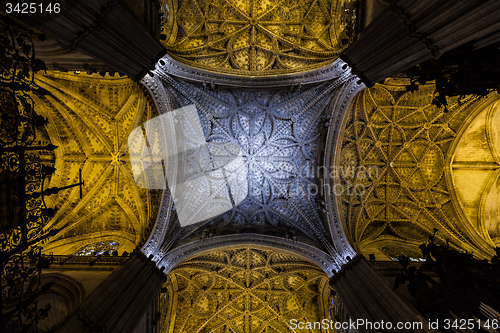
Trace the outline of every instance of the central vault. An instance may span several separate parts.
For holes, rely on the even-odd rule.
[[[334,82],[326,82],[311,88],[292,91],[288,88],[261,91],[239,88],[210,88],[172,78],[164,73],[158,81],[164,93],[164,105],[158,99],[160,114],[191,105],[195,105],[207,143],[230,143],[238,145],[242,153],[248,181],[248,194],[245,200],[225,213],[210,220],[182,228],[173,243],[184,244],[191,240],[209,235],[253,232],[302,240],[330,252],[330,244],[325,237],[326,231],[319,211],[316,197],[317,189],[316,159],[320,129],[326,110],[337,86]]]

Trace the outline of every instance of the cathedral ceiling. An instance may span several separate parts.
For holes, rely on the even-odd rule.
[[[288,89],[284,90],[255,91],[240,89],[211,89],[174,79],[165,75],[162,79],[168,95],[167,100],[173,101],[169,108],[173,109],[192,104],[196,105],[207,142],[232,143],[238,145],[243,154],[244,166],[248,180],[248,195],[244,201],[227,212],[209,221],[191,225],[179,230],[178,223],[171,225],[171,229],[167,235],[170,247],[175,240],[177,245],[200,239],[206,234],[217,235],[246,232],[254,232],[298,239],[322,249],[329,254],[334,252],[318,207],[316,196],[317,175],[314,171],[316,166],[317,146],[325,110],[338,84],[327,82],[316,87],[292,92]],[[200,193],[193,193],[192,197],[200,197]]]
[[[165,285],[167,292],[162,294],[160,300],[161,319],[160,328],[162,333],[192,332],[221,333],[266,332],[271,333],[292,332],[289,325],[291,319],[306,322],[320,321],[327,316],[326,299],[330,293],[326,275],[314,265],[294,256],[285,253],[255,248],[239,248],[214,251],[201,255],[181,263],[169,274],[169,278]],[[311,332],[320,332],[320,330],[311,330]]]
[[[345,32],[347,19],[343,6],[352,1],[328,0],[288,0],[284,1],[270,0],[161,0],[162,7],[165,11],[163,17],[162,34],[166,37],[161,41],[171,55],[180,62],[212,71],[251,76],[271,75],[303,71],[323,66],[335,60],[342,49],[341,40],[346,38]]]
[[[478,225],[482,218],[477,218],[479,205],[471,207],[471,200],[477,205],[480,199],[484,201],[483,210],[489,211],[489,222],[498,209],[498,200],[493,208],[485,203],[497,198],[498,155],[491,145],[497,138],[496,116],[492,115],[491,108],[485,111],[467,131],[463,132],[481,101],[472,97],[466,97],[460,101],[456,98],[449,100],[448,113],[432,105],[434,86],[422,86],[418,92],[408,94],[405,90],[405,82],[390,79],[386,84],[363,90],[354,100],[344,122],[344,131],[332,175],[343,187],[343,191],[339,190],[337,201],[346,234],[357,251],[361,251],[365,255],[379,251],[393,257],[402,253],[416,258],[421,257],[418,245],[426,241],[435,228],[439,229],[437,237],[443,245],[448,239],[452,246],[473,252],[480,257],[490,257],[492,250],[492,243]],[[464,218],[464,211],[470,222]]]
[[[461,206],[465,217],[481,234],[486,240],[490,238],[497,247],[500,242],[499,217],[500,213],[500,154],[499,150],[500,144],[500,103],[487,104],[470,123],[461,136],[455,149],[452,164],[452,180],[457,193],[457,199]]]
[[[449,113],[431,106],[433,86],[422,87],[418,93],[406,93],[404,83],[392,80],[387,84],[366,89],[356,97],[345,119],[342,139],[337,148],[333,177],[342,184],[342,193],[337,196],[337,205],[346,235],[357,250],[365,254],[376,251],[391,256],[403,252],[419,258],[418,245],[427,239],[437,227],[440,241],[487,256],[499,239],[497,199],[500,195],[498,140],[498,106],[487,108],[474,119],[479,101],[470,97],[450,100]],[[282,90],[269,89],[265,91],[194,84],[161,73],[161,86],[168,96],[167,111],[192,104],[196,106],[207,142],[234,143],[241,149],[248,175],[248,196],[243,202],[212,220],[181,228],[173,213],[167,224],[167,233],[163,239],[164,251],[207,237],[248,232],[278,236],[307,243],[331,254],[335,252],[316,194],[319,173],[317,167],[323,136],[321,123],[326,120],[325,111],[335,97],[340,82],[328,81],[302,88],[298,85]],[[47,228],[64,228],[44,248],[57,254],[71,254],[92,243],[114,241],[128,250],[144,242],[155,222],[162,193],[143,189],[136,185],[129,163],[127,140],[130,131],[157,115],[151,103],[137,85],[129,79],[68,74],[51,72],[37,77],[37,83],[51,93],[48,97],[35,97],[39,113],[49,119],[46,136],[59,147],[55,153],[56,174],[51,177],[49,186],[66,186],[77,182],[80,168],[85,184],[81,200],[77,188],[65,190],[47,199],[49,205],[59,209]],[[162,0],[164,45],[173,58],[188,65],[206,70],[249,77],[304,72],[333,62],[344,47],[338,42],[345,37],[346,21],[343,1],[331,0],[272,1],[268,0]]]
[[[60,191],[58,194],[46,197],[47,206],[57,208],[56,216],[48,223],[47,228],[64,228],[44,246],[45,251],[57,254],[72,254],[89,244],[103,241],[118,242],[120,251],[130,251],[142,242],[147,235],[150,216],[155,215],[154,202],[156,194],[137,187],[131,174],[128,157],[127,137],[131,129],[151,115],[154,110],[143,92],[137,84],[127,78],[106,77],[49,72],[36,75],[36,82],[39,86],[48,90],[49,95],[42,97],[34,96],[37,112],[48,119],[49,123],[46,128],[50,141],[58,147],[55,151],[55,173],[46,187],[61,187],[78,183],[80,169],[84,183],[82,200],[79,198],[79,187]]]

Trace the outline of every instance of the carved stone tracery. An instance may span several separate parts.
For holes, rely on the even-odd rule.
[[[213,226],[221,230],[230,225],[238,225],[244,227],[251,225],[257,227],[256,232],[260,226],[269,226],[279,230],[294,229],[302,233],[318,244],[330,254],[335,253],[320,217],[314,193],[310,195],[310,190],[314,188],[318,177],[315,158],[320,123],[324,116],[324,112],[334,92],[345,80],[327,81],[313,88],[295,91],[276,89],[264,92],[259,92],[234,88],[225,89],[221,88],[210,89],[202,86],[181,81],[157,70],[154,78],[143,80],[157,100],[159,112],[168,112],[173,109],[192,104],[196,106],[207,142],[232,142],[237,144],[243,153],[248,179],[248,198],[233,209],[208,223],[185,227],[174,236],[171,229],[167,235],[169,246],[173,246],[175,242],[186,243],[189,235],[207,226]],[[171,228],[174,226],[159,226],[158,228]],[[163,252],[169,251],[166,247]]]
[[[208,69],[212,71],[254,76],[271,75],[302,71],[323,66],[334,60],[342,49],[339,42],[342,32],[345,27],[341,18],[343,12],[342,1],[336,0],[319,1],[315,0],[290,1],[250,0],[239,1],[233,0],[226,1],[172,0],[162,2],[162,7],[165,11],[162,30],[166,37],[163,43],[171,55],[178,60],[193,66]]]
[[[154,114],[154,108],[134,82],[127,78],[106,77],[57,73],[50,72],[36,75],[36,83],[50,92],[45,97],[33,96],[39,108],[39,113],[50,120],[47,131],[52,143],[57,146],[55,166],[56,170],[46,187],[62,187],[78,182],[78,171],[82,169],[83,189],[83,199],[79,198],[79,188],[67,189],[55,195],[46,197],[47,204],[58,208],[47,228],[64,228],[44,246],[44,250],[60,254],[73,254],[85,246],[100,241],[118,241],[120,245],[120,252],[133,250],[147,235],[147,226],[158,209],[158,195],[136,187],[128,162],[127,140],[130,129]]]
[[[315,266],[293,255],[280,252],[251,247],[210,251],[180,263],[169,275],[169,280],[164,285],[168,291],[160,306],[171,313],[161,321],[161,332],[290,332],[290,319],[306,322],[321,321],[324,317],[324,293],[330,293],[325,274]]]
[[[432,105],[432,85],[425,86],[415,93],[406,93],[403,84],[391,80],[389,84],[377,85],[358,94],[344,120],[343,137],[336,160],[334,177],[337,183],[342,184],[344,191],[337,196],[340,215],[348,238],[356,250],[368,254],[378,250],[387,253],[394,253],[391,243],[399,242],[400,246],[408,247],[408,255],[415,256],[420,252],[417,245],[427,240],[435,228],[439,229],[437,236],[444,244],[448,238],[451,245],[474,252],[479,256],[485,256],[490,250],[480,239],[476,231],[465,228],[452,199],[452,189],[446,179],[446,163],[450,148],[467,117],[474,109],[475,98],[468,97],[459,102],[455,99],[449,101],[450,111],[446,113]]]

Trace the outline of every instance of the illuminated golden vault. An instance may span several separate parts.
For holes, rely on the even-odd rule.
[[[161,332],[182,332],[234,332],[291,332],[289,324],[292,319],[305,322],[319,321],[329,317],[326,301],[330,291],[326,275],[317,267],[295,256],[279,252],[254,248],[240,248],[213,251],[188,260],[177,266],[169,275],[169,279],[165,285],[167,292],[161,296],[161,312],[167,314],[162,317]],[[321,330],[311,330],[316,333]]]
[[[337,58],[342,48],[338,43],[345,27],[341,22],[344,1],[334,0],[319,1],[315,0],[285,1],[261,0],[164,0],[161,7],[165,10],[162,31],[166,38],[163,43],[171,56],[184,63],[212,71],[254,76],[296,72],[317,68],[327,64]]]
[[[136,187],[129,160],[127,139],[130,131],[149,117],[154,116],[155,109],[136,83],[127,78],[93,75],[48,72],[36,75],[36,82],[39,86],[48,90],[49,94],[43,97],[34,96],[38,114],[48,118],[47,132],[51,142],[59,147],[55,152],[55,173],[45,187],[62,187],[78,182],[78,173],[81,168],[84,182],[83,198],[79,199],[79,188],[68,189],[46,198],[47,206],[58,208],[56,214],[46,227],[49,229],[64,228],[44,246],[44,251],[56,254],[71,254],[81,250],[84,246],[100,242],[118,242],[120,251],[131,251],[148,236],[148,224],[153,223],[156,216],[155,201],[160,199],[159,194]]]
[[[492,246],[500,246],[500,236],[499,222],[500,210],[500,115],[500,102],[486,103],[483,108],[479,108],[477,114],[472,117],[466,129],[460,133],[460,138],[457,144],[453,155],[452,170],[452,178],[456,194],[457,201],[462,209],[463,217],[469,222],[471,227],[477,230],[483,236],[484,240]]]
[[[481,101],[469,96],[460,101],[456,98],[449,100],[448,112],[432,105],[434,85],[421,86],[418,92],[410,93],[405,91],[406,80],[388,80],[386,84],[363,90],[354,100],[344,120],[344,131],[336,160],[339,172],[336,181],[347,189],[338,196],[338,205],[345,232],[353,247],[365,255],[380,252],[392,257],[405,254],[417,259],[423,256],[418,247],[433,234],[433,228],[439,229],[437,237],[442,245],[448,240],[452,247],[473,252],[479,257],[491,257],[493,243],[485,238],[485,230],[480,231],[476,221],[473,226],[463,216],[462,209],[470,216],[471,210],[455,199],[456,191],[463,199],[465,191],[472,195],[466,186],[459,184],[462,179],[468,179],[468,183],[483,190],[485,184],[472,174],[461,177],[457,161],[453,165],[453,184],[450,173],[450,166],[454,153],[454,148]],[[492,156],[491,161],[496,167],[490,169],[490,173],[496,172],[498,165]],[[476,135],[477,145],[487,145]],[[475,157],[481,159],[480,152],[473,148]],[[484,175],[488,176],[488,171],[482,171]]]

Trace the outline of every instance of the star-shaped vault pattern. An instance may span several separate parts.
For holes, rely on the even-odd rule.
[[[447,112],[431,104],[433,97],[433,85],[422,86],[417,93],[406,93],[404,84],[396,81],[391,84],[377,85],[358,94],[347,115],[339,155],[333,174],[345,190],[337,196],[340,213],[346,235],[358,252],[373,251],[377,248],[393,258],[397,253],[413,256],[421,256],[418,246],[432,236],[434,227],[439,230],[437,237],[444,244],[448,239],[452,247],[473,249],[481,248],[476,233],[460,226],[460,217],[453,203],[452,189],[446,179],[446,163],[450,149],[457,137],[464,120],[474,109],[475,98],[467,97],[462,100],[450,99]]]
[[[58,210],[46,227],[63,229],[44,244],[44,250],[56,254],[73,254],[88,245],[100,242],[114,242],[120,246],[120,251],[131,251],[147,237],[149,231],[146,225],[151,224],[158,211],[152,207],[161,199],[160,193],[139,188],[135,183],[131,170],[128,153],[127,137],[130,130],[154,115],[155,110],[152,104],[133,81],[127,78],[93,75],[50,72],[35,76],[35,83],[49,92],[47,96],[32,96],[38,108],[37,112],[50,120],[46,130],[52,144],[59,146],[56,150],[55,172],[45,186],[50,187],[64,187],[79,182],[79,169],[84,183],[81,200],[78,188],[66,189],[56,195],[46,196],[47,205]]]
[[[211,70],[249,75],[267,75],[286,72],[295,72],[320,67],[336,59],[342,48],[339,43],[343,27],[341,23],[342,1],[332,0],[272,1],[268,0],[182,0],[177,2],[163,1],[162,8],[167,8],[162,29],[166,37],[164,45],[172,56],[182,62],[195,66]]]
[[[326,316],[326,302],[330,291],[325,274],[317,267],[295,256],[273,251],[249,248],[212,251],[181,263],[169,275],[169,279],[164,285],[167,292],[161,295],[160,304],[161,310],[173,315],[163,317],[161,324],[164,332],[271,332],[276,333],[293,332],[289,324],[292,319],[305,322],[319,321]],[[311,329],[310,332],[320,332],[320,329]]]
[[[216,142],[221,143],[230,142],[238,145],[242,152],[248,180],[248,196],[244,201],[227,212],[207,222],[191,226],[185,227],[183,232],[184,238],[190,234],[207,226],[215,226],[219,230],[232,226],[272,227],[276,230],[296,230],[328,248],[324,226],[320,216],[316,197],[317,187],[317,175],[314,171],[316,164],[317,143],[325,109],[329,102],[336,85],[330,81],[316,87],[292,92],[288,89],[262,92],[240,89],[210,89],[197,85],[180,81],[162,74],[164,85],[174,103],[175,108],[194,104],[198,111],[205,137],[208,143]]]

